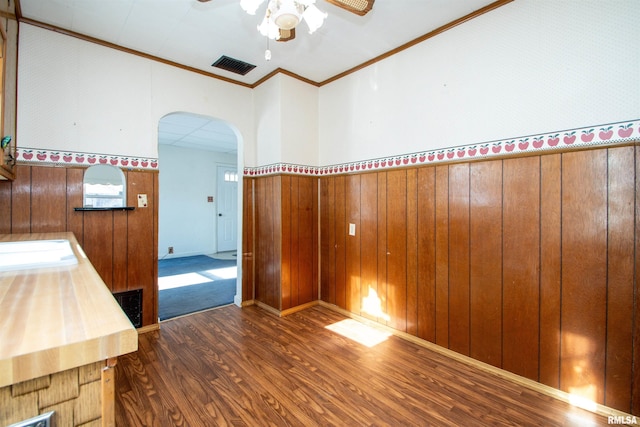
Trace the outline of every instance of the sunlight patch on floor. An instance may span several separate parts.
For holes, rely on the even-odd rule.
[[[327,326],[325,328],[370,348],[387,340],[391,334],[359,322],[353,319],[346,319]]]
[[[163,290],[176,288],[204,283],[211,282],[211,279],[197,273],[193,272],[194,273],[187,273],[168,276],[158,278],[158,289]]]
[[[163,290],[201,284],[218,280],[237,278],[237,266],[229,267],[214,269],[204,271],[202,272],[216,277],[214,279],[205,276],[197,272],[186,273],[160,277],[158,279],[158,289]]]
[[[207,273],[215,276],[221,279],[226,279],[237,278],[237,269],[236,265],[231,267],[221,268],[208,270],[204,271]]]

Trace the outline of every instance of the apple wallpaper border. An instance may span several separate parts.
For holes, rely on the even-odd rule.
[[[279,163],[256,167],[245,167],[243,173],[250,177],[277,174],[290,174],[319,176],[378,170],[477,159],[483,159],[500,156],[561,150],[579,149],[590,146],[607,145],[640,142],[640,118],[612,123],[503,139],[453,147],[411,153],[326,166],[314,166],[285,163]],[[159,170],[158,159],[115,155],[40,149],[17,147],[15,160],[19,163],[59,166],[63,165],[78,166],[90,166],[94,164],[109,164],[131,170]]]
[[[499,156],[581,149],[590,146],[615,145],[640,142],[640,119],[636,119],[606,124],[504,139],[439,149],[365,160],[319,167],[282,163],[256,167],[244,167],[244,176],[261,176],[273,174],[294,174],[322,176],[388,169],[478,159],[485,159]]]

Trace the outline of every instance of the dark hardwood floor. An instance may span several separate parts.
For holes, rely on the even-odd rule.
[[[281,319],[255,306],[243,308],[228,306],[161,323],[161,330],[140,335],[139,352],[120,357],[116,369],[116,420],[118,426],[438,426],[516,425],[520,426],[607,425],[607,418],[573,407],[566,403],[394,336],[371,348],[324,328],[345,318],[325,307],[314,307]]]

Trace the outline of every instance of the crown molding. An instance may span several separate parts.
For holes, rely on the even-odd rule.
[[[102,40],[71,31],[49,24],[23,17],[21,11],[20,0],[16,0],[16,18],[20,23],[24,23],[65,35],[141,57],[226,82],[253,89],[278,74],[283,74],[314,86],[321,87],[358,71],[385,59],[447,31],[463,23],[510,3],[515,0],[497,0],[490,4],[427,33],[405,44],[380,55],[359,65],[320,82],[309,79],[285,69],[279,68],[264,76],[253,83],[246,83],[230,78],[181,64]]]

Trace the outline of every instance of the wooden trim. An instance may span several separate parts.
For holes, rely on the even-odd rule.
[[[325,0],[328,2],[336,6],[344,9],[350,12],[358,15],[363,16],[369,12],[372,8],[375,0],[366,0],[366,5],[363,9],[359,9],[351,5],[350,2],[343,0]]]
[[[160,329],[160,323],[156,323],[154,324],[148,325],[137,329],[138,335],[144,334],[150,332],[155,331]]]
[[[287,316],[295,313],[318,305],[320,301],[316,300],[303,304],[284,310],[280,311],[279,316],[281,317],[285,317]]]
[[[514,0],[498,0],[490,4],[473,12],[440,27],[426,34],[378,56],[359,65],[318,83],[320,87],[337,80],[396,54],[447,31],[461,24],[491,11],[512,2]]]
[[[380,329],[395,336],[413,343],[478,369],[495,375],[499,377],[538,392],[597,414],[603,416],[630,417],[633,415],[599,404],[587,405],[581,406],[575,402],[570,394],[504,370],[453,351],[424,340],[417,337],[381,324],[350,312],[332,304],[322,301],[318,301],[319,306],[324,307],[369,326]]]
[[[255,299],[255,304],[254,304],[268,312],[279,317],[281,312],[278,310],[260,301],[256,300]]]
[[[257,305],[257,301],[253,299],[245,301],[243,301],[241,303],[241,307],[246,307],[254,305]]]
[[[318,87],[322,85],[312,80],[306,78],[282,68],[277,68],[277,69],[266,75],[258,80],[250,86],[252,89],[260,85],[271,78],[280,73],[296,79],[306,83]]]
[[[314,81],[284,69],[278,68],[251,84],[242,82],[171,61],[105,41],[71,31],[49,24],[23,17],[20,6],[20,0],[16,0],[16,17],[19,22],[28,24],[93,43],[138,56],[216,79],[229,83],[253,89],[279,73],[283,74],[314,86],[320,87],[360,70],[447,31],[461,24],[507,4],[514,0],[498,0],[484,7],[431,31],[426,34],[359,65],[320,82]]]
[[[251,305],[256,305],[261,308],[279,317],[285,317],[290,315],[307,309],[318,305],[319,301],[318,300],[303,304],[284,310],[278,310],[266,304],[259,301],[254,300],[249,302],[245,305],[245,302],[243,302],[243,307]]]
[[[102,401],[102,427],[115,427],[115,372],[114,368],[117,362],[117,358],[107,359],[105,367],[102,368],[101,377]]]
[[[251,88],[256,86],[212,73],[209,73],[199,69],[181,64],[148,54],[128,48],[112,43],[92,37],[88,36],[38,21],[23,17],[19,15],[19,22],[31,25],[45,29],[92,43],[117,50],[168,65],[223,81],[229,83]]]

